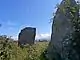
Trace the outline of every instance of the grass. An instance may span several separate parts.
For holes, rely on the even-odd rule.
[[[7,46],[11,46],[10,48],[8,47],[8,50],[5,50],[7,52],[12,52],[10,54],[6,54],[1,55],[1,56],[0,57],[1,58],[2,55],[3,56],[5,57],[5,59],[2,59],[0,60],[41,60],[45,58],[41,57],[41,55],[46,49],[48,45],[48,42],[38,42],[35,44],[31,46],[29,45],[24,46],[26,47],[22,47],[22,48],[17,45],[17,43],[9,41],[10,42],[4,43],[6,44],[5,49],[6,49]],[[9,55],[9,58],[10,59],[7,59],[5,56],[6,55],[8,56]],[[4,51],[4,49],[2,50],[3,51]],[[4,42],[5,42],[5,41],[4,40]],[[7,43],[8,43],[8,44],[7,45]],[[0,45],[1,45],[1,44],[0,43]],[[1,53],[0,52],[0,54],[1,54]],[[1,51],[1,50],[0,50],[0,51]]]

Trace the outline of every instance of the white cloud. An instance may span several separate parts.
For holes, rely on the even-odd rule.
[[[14,22],[9,20],[6,22],[6,25],[10,26],[14,26],[18,25]]]
[[[76,0],[74,1],[78,1],[80,0]]]
[[[18,38],[19,37],[15,36],[10,37],[15,40],[18,40]]]
[[[0,21],[2,25],[3,28],[7,27],[7,29],[12,29],[16,27],[17,25],[18,24],[11,20],[7,20],[5,21]]]
[[[51,34],[46,33],[44,34],[38,34],[36,35],[36,39],[50,39],[51,35]]]

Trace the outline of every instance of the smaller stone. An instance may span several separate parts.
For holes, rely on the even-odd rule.
[[[27,28],[22,29],[20,33],[19,32],[18,41],[19,46],[20,45],[33,44],[34,44],[36,33],[36,28],[29,27],[25,27]]]

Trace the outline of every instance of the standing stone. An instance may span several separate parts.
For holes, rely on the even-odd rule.
[[[25,27],[27,28],[22,29],[20,33],[19,32],[18,40],[18,44],[21,45],[30,44],[34,44],[36,32],[36,28],[29,27]]]
[[[49,60],[63,60],[61,59],[62,53],[63,49],[62,51],[63,44],[62,43],[63,39],[66,35],[71,33],[72,31],[73,33],[73,29],[72,25],[71,20],[70,21],[71,15],[69,13],[68,7],[66,7],[66,1],[69,1],[70,6],[72,7],[76,6],[76,4],[75,0],[63,0],[59,6],[57,10],[56,15],[55,14],[52,26],[52,29],[51,40],[49,44],[48,51],[47,49],[47,54],[46,55]]]

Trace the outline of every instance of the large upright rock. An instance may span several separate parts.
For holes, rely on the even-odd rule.
[[[47,55],[46,55],[49,60],[54,60],[54,57],[56,57],[56,59],[55,60],[61,60],[62,53],[63,49],[62,51],[63,47],[62,49],[63,45],[62,42],[64,37],[68,34],[71,34],[69,33],[73,32],[73,27],[72,26],[71,19],[70,21],[71,15],[69,14],[69,10],[67,6],[66,8],[66,1],[69,1],[70,6],[72,7],[76,6],[76,4],[75,0],[63,0],[57,10],[56,15],[55,15],[53,20],[52,29],[51,40],[49,44],[48,50],[47,51]]]
[[[34,44],[36,32],[36,28],[29,27],[25,27],[27,28],[22,29],[20,33],[19,32],[18,40],[18,44],[20,45],[24,44],[22,45],[29,44]]]

